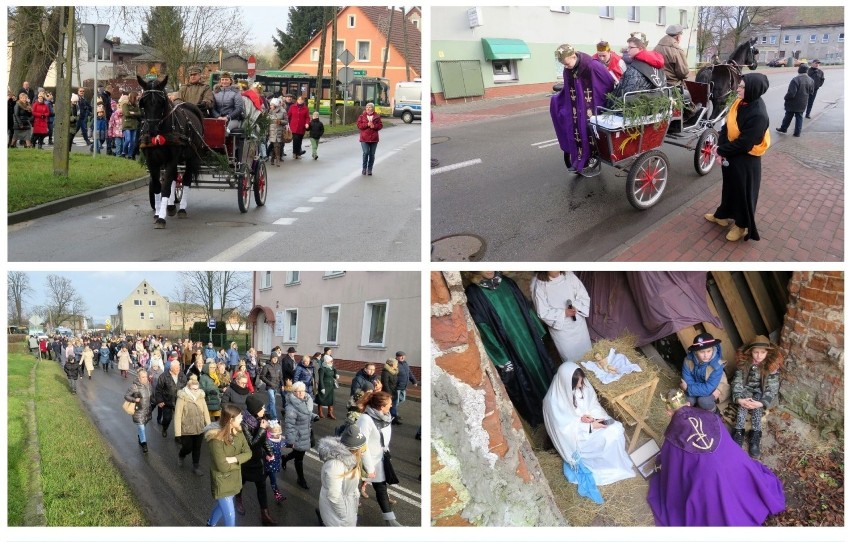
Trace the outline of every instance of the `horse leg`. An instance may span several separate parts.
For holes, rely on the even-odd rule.
[[[161,196],[160,193],[160,170],[159,166],[154,164],[153,161],[149,161],[149,174],[150,178],[149,189],[149,200],[152,210],[156,212],[159,206]]]
[[[176,177],[176,163],[172,160],[166,165],[165,176],[162,178],[161,187],[162,194],[157,221],[155,227],[157,229],[161,229],[165,228],[166,223],[165,219],[168,213],[168,203],[171,192],[171,180]]]
[[[187,157],[183,182],[184,188],[179,210],[178,213],[178,218],[187,218],[187,213],[189,189],[196,178],[198,174],[199,166],[199,161],[197,157],[192,155],[192,151],[189,151],[190,156]]]

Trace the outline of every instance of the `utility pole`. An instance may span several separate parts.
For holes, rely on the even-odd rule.
[[[330,72],[330,125],[334,125],[336,116],[337,74],[337,57],[341,51],[337,51],[337,24],[338,8],[332,5],[332,48]],[[345,119],[341,119],[341,124],[345,124]]]
[[[386,36],[386,44],[383,59],[381,77],[386,77],[387,62],[388,62],[390,43],[390,39],[394,16],[395,10],[393,6],[390,11],[389,19]]]
[[[403,42],[404,51],[403,54],[405,62],[406,81],[411,81],[410,72],[410,67],[408,57],[408,42],[407,25],[407,21],[405,15],[405,7],[401,7],[402,15]]]
[[[53,171],[55,176],[69,177],[69,141],[72,137],[70,132],[71,92],[71,82],[75,44],[75,6],[57,8],[62,10],[60,26],[63,30],[60,39],[60,45],[56,60],[58,78],[54,105],[55,119],[54,128]]]

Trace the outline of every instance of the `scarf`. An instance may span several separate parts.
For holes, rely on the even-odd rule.
[[[377,411],[373,408],[371,406],[367,406],[364,413],[372,418],[377,428],[380,430],[389,425],[392,421],[390,413],[384,413]]]
[[[502,277],[498,274],[496,274],[490,279],[482,278],[478,283],[481,287],[493,290],[497,288],[502,281]]]
[[[394,366],[393,366],[388,363],[386,363],[384,367],[384,370],[393,375],[397,375],[399,371],[398,365]]]
[[[736,140],[740,135],[740,130],[737,124],[736,120],[739,107],[744,103],[742,99],[737,98],[733,104],[727,116],[726,122],[728,137],[730,141]],[[770,145],[770,134],[768,128],[765,133],[762,142],[752,147],[748,154],[755,156],[762,156],[768,149]]]

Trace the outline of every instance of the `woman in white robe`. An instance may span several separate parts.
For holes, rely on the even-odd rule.
[[[563,362],[582,361],[582,355],[591,349],[591,342],[586,322],[590,307],[590,298],[581,281],[571,272],[548,271],[536,273],[531,282],[531,294],[538,316],[547,326]]]
[[[592,473],[597,485],[606,485],[635,476],[631,461],[626,452],[626,443],[623,425],[615,419],[609,426],[595,420],[610,420],[611,418],[599,403],[595,392],[582,370],[576,363],[568,362],[561,365],[544,399],[543,410],[546,429],[554,445],[564,460],[574,466],[578,457]]]

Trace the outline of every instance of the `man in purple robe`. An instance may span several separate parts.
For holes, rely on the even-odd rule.
[[[751,458],[735,443],[718,415],[706,410],[689,406],[681,390],[669,390],[666,400],[672,420],[666,430],[665,439],[658,460],[658,472],[651,477],[647,499],[658,526],[760,526],[768,516],[785,510],[785,498],[781,481],[766,466]]]
[[[590,131],[588,122],[590,117],[598,113],[598,107],[606,105],[606,94],[613,90],[614,82],[606,67],[586,53],[576,51],[572,45],[562,44],[555,52],[556,59],[565,66],[563,73],[564,86],[561,91],[551,97],[550,112],[559,143],[564,155],[566,166],[575,171],[581,171],[587,164],[591,151]]]

